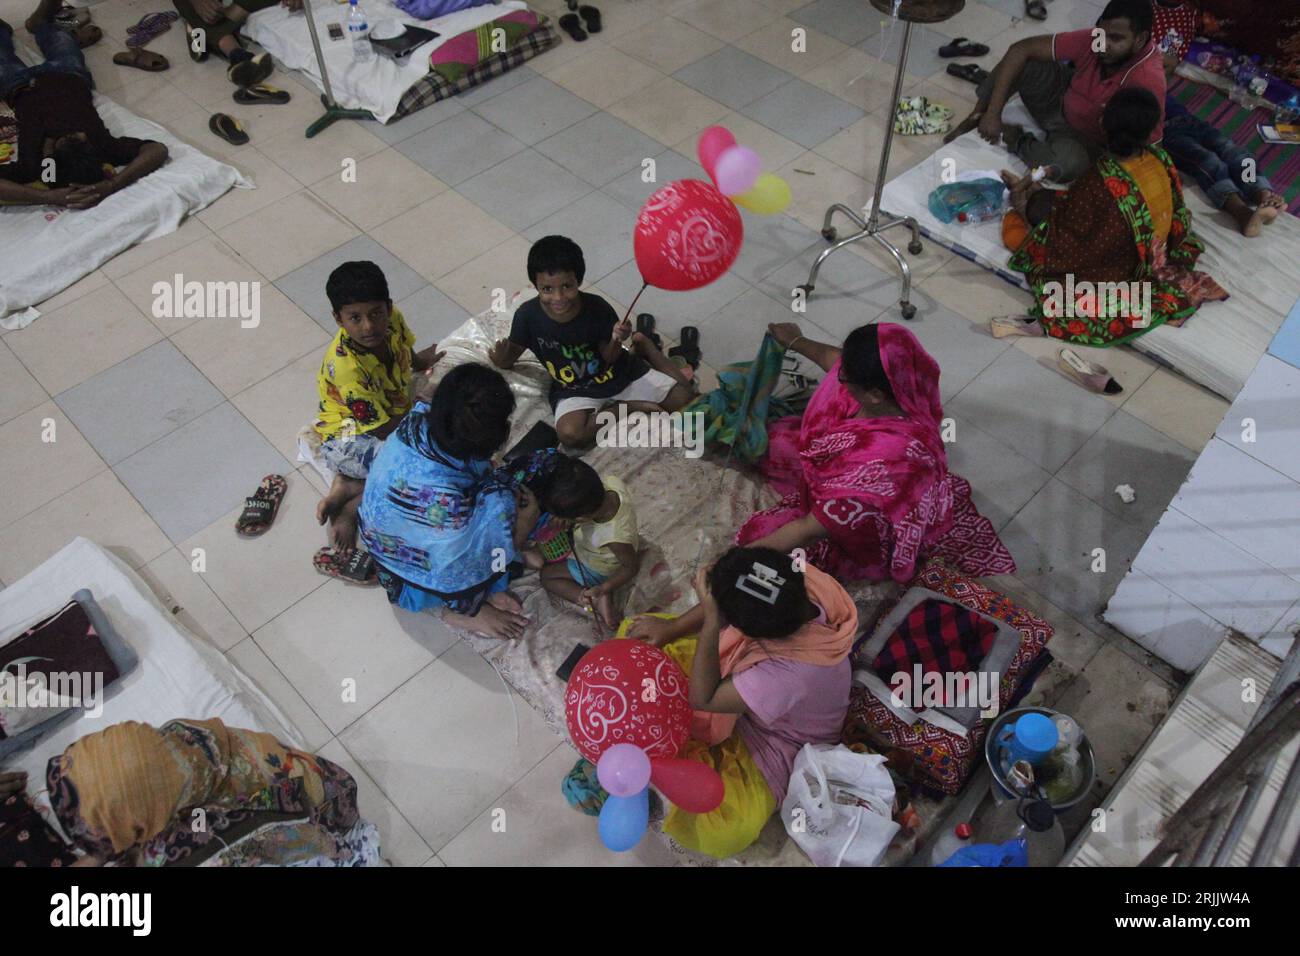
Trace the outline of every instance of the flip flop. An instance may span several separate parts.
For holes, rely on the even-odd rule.
[[[982,83],[990,74],[976,64],[954,64],[947,65],[946,71],[949,75],[966,80],[977,85]]]
[[[1026,0],[1025,4],[1026,14],[1030,18],[1041,21],[1046,20],[1048,15],[1044,0]]]
[[[233,145],[243,145],[249,143],[249,137],[238,120],[224,113],[217,113],[212,115],[209,121],[209,128],[214,134]]]
[[[584,22],[587,32],[591,34],[595,34],[601,32],[602,28],[602,19],[599,9],[588,5],[580,5],[577,12]]]
[[[645,313],[637,314],[635,330],[644,335],[654,343],[656,347],[662,350],[662,339],[656,331],[656,321],[653,314]]]
[[[232,97],[235,102],[244,105],[267,104],[282,105],[290,102],[291,97],[288,91],[264,84],[260,84],[249,87],[237,89],[233,92]]]
[[[994,338],[1000,338],[1014,336],[1022,336],[1039,337],[1045,334],[1042,326],[1037,319],[1020,315],[1003,315],[990,319],[990,330]]]
[[[941,58],[970,57],[978,57],[986,55],[990,52],[990,47],[981,43],[973,43],[962,37],[954,39],[949,43],[940,48],[938,52]]]
[[[88,24],[91,20],[90,11],[83,8],[75,8],[65,3],[54,15],[52,19],[56,26],[65,29],[73,29]]]
[[[561,28],[575,41],[581,42],[587,40],[587,34],[581,27],[578,14],[569,13],[560,17],[558,23]]]
[[[682,357],[692,368],[697,370],[701,360],[701,351],[699,345],[699,329],[692,326],[685,326],[681,328],[680,339],[680,344],[670,349],[668,354],[670,358]]]
[[[268,53],[263,52],[230,65],[227,70],[228,79],[238,87],[247,87],[259,84],[270,76],[274,69],[274,63]]]
[[[169,63],[166,58],[157,53],[137,47],[133,49],[115,54],[112,59],[113,64],[139,69],[146,72],[161,72],[169,69]]]
[[[235,532],[244,537],[257,537],[264,533],[271,527],[287,489],[287,482],[283,476],[273,474],[265,476],[254,495],[246,498],[244,509],[236,521]]]
[[[98,26],[89,23],[77,27],[69,31],[72,33],[79,47],[83,49],[92,46],[98,42],[103,38],[103,32]]]
[[[328,547],[320,549],[313,557],[313,564],[318,572],[327,576],[339,578],[347,582],[369,587],[379,585],[377,566],[372,555],[368,552],[355,549],[336,550]]]
[[[168,31],[173,23],[179,19],[179,14],[173,11],[146,14],[136,24],[127,28],[128,38],[125,45],[132,48],[145,45],[153,39]]]
[[[1058,367],[1063,374],[1090,391],[1100,394],[1112,395],[1121,393],[1123,389],[1105,367],[1087,361],[1069,348],[1062,348],[1058,358]]]

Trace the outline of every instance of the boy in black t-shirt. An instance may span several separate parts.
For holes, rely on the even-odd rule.
[[[646,337],[632,331],[629,321],[620,321],[611,306],[599,296],[579,291],[586,267],[580,247],[565,236],[547,236],[534,243],[528,255],[528,275],[539,295],[516,309],[509,337],[495,342],[488,355],[497,368],[510,369],[526,349],[533,352],[552,377],[550,397],[560,441],[571,447],[589,447],[598,431],[595,413],[608,404],[625,404],[629,412],[678,411],[693,398],[693,389],[685,374]],[[632,352],[626,351],[621,344],[631,336]]]

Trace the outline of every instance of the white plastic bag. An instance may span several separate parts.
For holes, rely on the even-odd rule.
[[[875,866],[880,862],[900,826],[891,819],[895,789],[882,756],[859,754],[842,745],[818,745],[806,744],[796,758],[782,810],[782,818],[788,833],[817,866]]]

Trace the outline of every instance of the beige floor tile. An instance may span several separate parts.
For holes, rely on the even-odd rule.
[[[227,651],[249,636],[204,580],[202,574],[195,571],[188,553],[184,554],[172,547],[138,570],[162,603],[177,620],[192,633],[208,641],[223,651]]]
[[[314,751],[328,743],[333,738],[330,731],[251,637],[247,637],[226,653],[229,659],[258,685],[285,714],[297,729],[307,750]]]
[[[943,22],[938,27],[946,34],[953,37],[963,36],[974,41],[986,43],[1009,29],[1013,22],[1011,17],[1001,11],[981,2],[968,2],[963,10]],[[997,61],[982,57],[979,62],[995,63]]]
[[[211,112],[233,113],[224,103],[219,107],[201,108],[192,113],[176,117],[166,124],[169,131],[185,142],[217,160],[237,164],[241,155],[256,147],[251,144],[266,139],[266,133],[245,127],[250,136],[250,143],[239,146],[230,143],[212,133],[208,125]],[[229,103],[232,108],[236,105]]]
[[[869,114],[818,145],[814,152],[874,183],[879,170],[879,162],[885,134],[886,112],[879,111]],[[938,142],[942,137],[934,136],[905,137],[896,135],[891,142],[890,159],[887,182],[897,176],[927,159],[933,151],[932,144],[925,142],[932,139]]]
[[[647,24],[668,14],[670,5],[666,0],[603,0],[599,7],[602,12],[602,32],[595,37],[589,35],[587,43],[596,38],[602,39],[607,43],[613,39],[627,33],[639,30]],[[562,0],[550,0],[551,6],[557,10],[556,18],[569,10]]]
[[[1166,369],[1157,368],[1140,388],[1135,391],[1124,405],[1124,410],[1199,454],[1214,433],[1229,407],[1226,400]]]
[[[602,109],[613,103],[650,85],[664,76],[661,71],[615,48],[607,47],[575,59],[551,72],[548,78]]]
[[[1124,405],[1159,367],[1154,361],[1127,347],[1093,348],[1070,344],[1071,349],[1087,361],[1106,367],[1124,390],[1119,394],[1102,396],[1118,407]],[[1042,365],[1056,371],[1058,355],[1064,346],[1060,341],[1044,336],[1035,338],[1027,337],[1016,337],[1012,343],[1022,351],[1032,356]]]
[[[6,490],[0,498],[0,527],[5,527],[84,482],[107,467],[76,428],[52,401],[48,401],[0,426],[0,487]],[[47,420],[53,423],[53,441],[44,441],[43,436],[47,434]]]
[[[696,136],[705,128],[717,122],[730,111],[726,107],[670,77],[666,77],[639,92],[610,105],[606,111],[668,146]]]
[[[766,23],[733,42],[736,47],[792,74],[806,79],[822,64],[852,54],[854,49],[819,31],[783,16]],[[796,43],[796,30],[803,30],[801,43]]]
[[[805,72],[804,79],[867,112],[871,112],[888,106],[891,99],[895,68],[890,64],[857,48],[846,48],[839,56],[819,60],[817,66]]]
[[[1065,664],[1073,671],[1078,672],[1107,644],[1104,638],[1010,574],[988,578],[987,584],[1041,617],[1053,626],[1055,632],[1048,645],[1053,657]]]
[[[957,260],[955,256],[939,244],[922,237],[923,251],[918,255],[912,255],[905,250],[911,234],[900,226],[898,230],[891,230],[884,235],[901,250],[911,269],[914,286],[924,281],[929,277],[952,266]],[[897,274],[897,266],[892,256],[875,241],[855,243],[845,248],[891,274]],[[837,217],[834,225],[841,237],[847,235],[857,227],[842,217]]]
[[[158,329],[116,287],[110,287],[45,314],[36,322],[5,337],[5,342],[47,392],[54,395],[83,382],[163,338]]]
[[[20,578],[61,549],[76,536],[85,537],[110,550],[133,568],[138,568],[159,555],[169,547],[166,537],[111,471],[105,470],[4,528],[0,533],[0,577],[10,581]]]
[[[605,848],[599,837],[597,820],[568,806],[559,785],[578,759],[575,749],[563,742],[438,852],[448,866],[522,866],[526,865],[615,867],[636,866],[675,866],[678,860],[660,835],[648,831],[634,849],[619,854]]]
[[[28,373],[20,361],[6,345],[0,342],[0,423],[7,421],[42,404],[48,400],[49,396],[36,380]]]
[[[315,512],[321,495],[295,472],[287,475],[288,489],[271,531],[257,538],[247,539],[238,536],[232,531],[242,505],[180,544],[178,548],[182,555],[193,556],[195,548],[203,548],[204,580],[245,630],[251,633],[321,586],[325,580],[312,566],[312,557],[315,551],[326,544],[324,531],[317,522]]]
[[[530,706],[516,698],[513,710],[506,689],[485,660],[461,641],[341,734],[341,740],[436,853],[482,812],[498,805],[503,794],[560,744],[560,740]]]
[[[320,350],[313,350],[249,388],[232,397],[231,402],[290,462],[297,460],[297,432],[314,419],[318,398],[316,377],[322,362],[324,347]]]
[[[266,207],[305,187],[255,148],[246,148],[231,163],[256,185],[254,189],[234,188],[228,191],[211,205],[197,214],[199,219],[211,229],[220,229]]]
[[[306,138],[301,129],[289,128],[268,138],[258,140],[258,149],[300,182],[308,185],[331,175],[340,176],[345,160],[359,161],[388,148],[387,144],[357,123],[336,123],[311,139]]]
[[[358,235],[358,230],[310,192],[304,191],[289,195],[258,212],[217,230],[218,235],[246,260],[255,264],[262,274],[273,280],[277,279]]]
[[[690,0],[684,3],[674,5],[670,8],[673,16],[724,42],[733,43],[774,21],[782,19],[782,15],[754,0]]]
[[[365,770],[336,738],[318,750],[318,755],[332,761],[351,773],[356,780],[358,788],[358,808],[363,819],[375,825],[380,833],[382,858],[392,865],[405,867],[429,865],[428,861],[437,859],[410,823],[406,820]]]
[[[45,301],[37,304],[37,307],[42,313],[55,310],[105,286],[110,281],[102,269],[97,269]]]
[[[387,149],[357,162],[355,182],[343,182],[341,169],[335,169],[312,186],[312,191],[362,230],[368,230],[445,191],[449,187],[394,149]]]
[[[328,486],[325,480],[310,463],[304,463],[297,469],[302,478],[312,485],[322,497],[328,492]],[[296,455],[295,458],[290,460],[296,460]]]
[[[457,192],[447,191],[370,231],[371,235],[391,252],[430,280],[436,280],[509,239],[515,233]],[[440,224],[455,224],[453,228],[443,228]]]
[[[206,319],[160,316],[153,316],[154,306],[159,297],[154,290],[155,283],[162,282],[174,287],[176,275],[180,275],[183,282],[260,282],[259,299],[272,284],[229,246],[209,232],[205,237],[166,254],[115,280],[115,285],[164,335],[171,336],[200,321],[227,321],[219,318]]]
[[[111,259],[100,268],[108,278],[115,280],[158,260],[194,242],[204,239],[211,239],[213,234],[202,221],[194,217],[187,217],[175,232],[134,246]]]
[[[760,157],[765,170],[776,169],[806,152],[805,148],[764,126],[736,112],[729,112],[718,121],[718,125],[730,130],[737,142],[755,151]],[[674,145],[677,151],[693,159],[697,159],[697,148],[698,134],[693,134]]]
[[[167,127],[173,120],[197,112],[202,108],[185,94],[183,85],[153,77],[149,82],[134,82],[126,84],[112,94],[112,99],[138,115]]]
[[[236,395],[307,354],[319,355],[331,337],[275,287],[265,282],[260,290],[260,321],[256,327],[244,328],[240,319],[220,318],[199,320],[173,336],[172,341],[208,379],[229,397]],[[305,417],[311,414],[312,392],[301,398]]]
[[[599,36],[589,36],[587,40],[580,43],[572,41],[561,31],[562,39],[560,43],[528,62],[529,68],[542,75],[549,77],[556,71],[563,68],[577,60],[609,47],[609,35],[607,26]],[[558,0],[562,15],[569,12],[564,6],[563,0]],[[553,21],[558,20],[558,15],[551,17]]]
[[[514,235],[506,241],[437,280],[437,287],[473,315],[492,307],[493,289],[504,289],[508,300],[518,288],[526,288],[527,278],[526,266],[528,252],[531,244],[520,236]]]
[[[718,50],[724,45],[722,41],[679,20],[669,17],[661,17],[648,22],[641,27],[610,40],[613,46],[653,66],[665,74],[669,74]]]
[[[428,859],[422,866],[424,867],[445,868],[446,864],[435,854]]]
[[[791,186],[792,201],[787,213],[812,228],[820,230],[826,209],[834,203],[842,203],[855,210],[860,210],[871,191],[870,182],[850,172],[816,153],[809,151],[775,171]]]
[[[447,649],[457,638],[433,615],[414,615],[392,608],[382,588],[360,588],[333,579],[254,632],[257,642],[334,734],[355,723]],[[371,761],[367,752],[352,750],[376,780],[389,793],[381,766]],[[310,570],[310,553],[303,553],[303,561]],[[420,630],[414,637],[402,625]],[[398,615],[419,619],[413,622],[401,620]]]
[[[985,324],[995,315],[1026,315],[1033,302],[1032,297],[1027,291],[1012,285],[988,270],[968,261],[954,256],[949,264],[924,280],[923,290],[942,304],[974,322]],[[937,243],[923,239],[926,254],[931,250],[940,248]]]

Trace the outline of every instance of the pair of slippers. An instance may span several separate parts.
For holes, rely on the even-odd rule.
[[[1098,394],[1113,395],[1123,393],[1123,388],[1104,366],[1088,361],[1070,348],[1062,348],[1058,354],[1057,367],[1062,374],[1086,389]],[[1042,326],[1036,318],[1017,315],[996,316],[990,320],[990,330],[995,338],[1022,336],[1041,337],[1045,334]]]
[[[596,8],[588,5],[579,5],[576,0],[566,0],[568,8],[577,12],[561,16],[558,22],[560,27],[574,40],[580,42],[585,41],[589,33],[593,34],[601,32],[602,28],[601,12]],[[582,29],[585,24],[586,30]]]
[[[1046,20],[1048,15],[1044,0],[1025,0],[1026,15],[1030,18],[1040,21]]]
[[[236,103],[243,105],[273,104],[280,105],[290,102],[289,92],[264,84],[260,84],[235,90],[232,97]],[[211,116],[208,124],[211,132],[232,145],[245,145],[251,140],[240,121],[226,113],[216,113]]]
[[[958,57],[978,57],[987,55],[991,50],[986,44],[969,42],[966,37],[958,37],[938,50],[940,57],[947,59]],[[977,84],[983,82],[990,74],[975,64],[970,64],[950,64],[945,71],[950,75]]]

